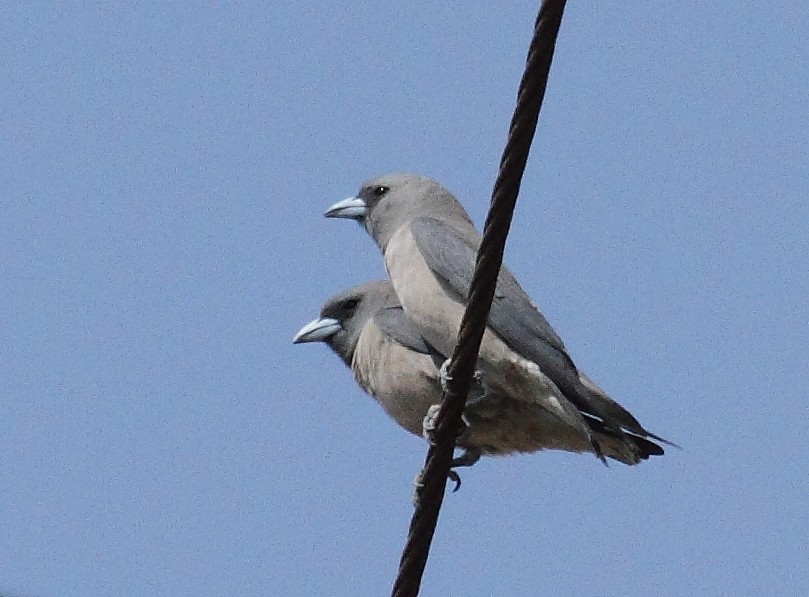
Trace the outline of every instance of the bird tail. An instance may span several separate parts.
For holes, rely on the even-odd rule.
[[[662,447],[648,439],[629,433],[618,434],[599,420],[588,416],[586,420],[595,439],[600,445],[605,455],[613,459],[629,465],[634,465],[653,456],[663,455],[665,451]]]
[[[631,413],[611,398],[585,374],[580,373],[580,379],[583,385],[588,391],[592,399],[598,402],[600,407],[599,412],[604,412],[611,419],[607,423],[627,430],[638,439],[650,439],[675,448],[681,448],[680,446],[646,430]],[[662,450],[660,447],[648,440],[648,443]],[[628,435],[627,441],[632,441]]]

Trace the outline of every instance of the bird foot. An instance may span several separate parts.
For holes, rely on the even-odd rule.
[[[455,484],[452,490],[453,494],[461,488],[461,478],[457,471],[453,470],[457,467],[469,467],[475,464],[481,457],[482,453],[479,449],[465,448],[460,456],[453,459],[451,463],[447,478]],[[421,499],[421,492],[424,487],[423,477],[424,470],[419,472],[414,480],[414,487],[412,497],[414,507],[418,507]]]
[[[432,445],[436,445],[436,432],[437,420],[441,410],[441,404],[435,404],[430,406],[423,420],[422,429],[422,434],[425,440],[426,440]],[[468,427],[468,422],[465,416],[462,414],[462,426],[457,435],[458,438],[462,437],[465,433]]]
[[[483,373],[480,369],[476,369],[473,374],[472,382],[469,392],[468,401],[472,399],[484,396],[488,391],[483,381]],[[446,359],[439,368],[439,378],[441,387],[444,394],[449,394],[449,384],[453,379],[449,372],[449,366],[452,359]]]
[[[422,470],[416,476],[413,483],[413,487],[412,500],[414,507],[418,508],[421,501],[421,493],[425,485],[423,480],[424,470]],[[452,494],[456,492],[461,488],[461,476],[454,470],[450,469],[447,476],[447,479],[455,484],[452,490]],[[461,465],[459,466],[470,466],[472,465]],[[463,458],[466,452],[460,458]],[[453,463],[457,460],[456,458]]]
[[[442,390],[444,394],[449,393],[448,386],[452,380],[452,376],[449,375],[449,366],[451,361],[448,357],[442,364],[439,370],[439,378]]]

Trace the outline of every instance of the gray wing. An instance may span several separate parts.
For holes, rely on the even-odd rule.
[[[639,434],[650,435],[628,411],[604,394],[587,387],[582,381],[560,338],[507,269],[502,266],[489,318],[489,327],[517,353],[537,364],[540,368],[580,410],[603,419],[605,423],[618,429],[623,426]],[[410,226],[413,238],[428,267],[445,286],[465,299],[468,293],[474,268],[479,241],[477,234],[470,238],[443,222],[428,217],[414,219]]]
[[[489,319],[489,326],[518,353],[539,363],[533,356],[542,355],[542,361],[550,360],[563,362],[575,372],[575,367],[567,354],[561,339],[507,269],[503,267],[500,272]],[[414,220],[411,224],[412,236],[427,265],[443,284],[464,299],[468,296],[479,240],[476,235],[471,239],[464,238],[459,231],[434,218],[422,217]]]
[[[473,239],[464,238],[459,231],[434,218],[422,217],[413,221],[411,225],[412,234],[419,250],[430,268],[444,282],[464,298],[468,295],[478,247],[479,239],[476,233]],[[507,269],[502,267],[498,278],[495,299],[492,310],[492,318],[496,315],[502,316],[501,324],[503,328],[512,328],[514,323],[518,322],[529,327],[523,333],[522,341],[529,344],[532,339],[539,340],[557,350],[565,352],[565,348],[561,339]],[[517,337],[521,334],[520,329],[514,329],[511,333]],[[492,320],[492,327],[497,327]]]
[[[422,337],[418,329],[406,315],[400,305],[382,309],[373,318],[374,323],[380,331],[401,345],[421,354],[430,355],[440,368],[445,358]]]

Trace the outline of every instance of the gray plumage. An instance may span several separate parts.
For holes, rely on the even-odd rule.
[[[352,371],[358,384],[373,397],[398,424],[413,434],[422,435],[424,418],[431,406],[441,401],[440,367],[446,357],[429,343],[405,314],[389,281],[375,281],[350,289],[329,299],[323,307],[319,318],[303,327],[293,338],[294,343],[321,341],[328,344]],[[468,400],[464,415],[466,429],[458,439],[458,447],[465,449],[466,463],[474,462],[481,455],[497,455],[553,449],[580,452],[592,451],[586,436],[573,429],[541,405],[492,392],[484,394],[478,385],[477,393]],[[662,454],[663,450],[654,443],[632,435],[619,437],[596,419],[585,415],[583,419],[607,456],[628,464],[634,464],[653,455]]]
[[[394,420],[407,430],[420,436],[424,417],[429,407],[436,402],[435,397],[436,365],[423,338],[407,319],[390,284],[383,281],[375,281],[350,289],[329,299],[322,308],[320,317],[301,329],[292,340],[296,343],[318,341],[325,342],[352,371],[359,386],[373,397]]]
[[[480,237],[467,213],[454,196],[437,182],[414,174],[392,174],[370,180],[363,184],[358,195],[336,204],[326,212],[326,216],[355,219],[363,225],[382,251],[391,282],[408,318],[425,340],[442,354],[452,354],[470,284]],[[600,456],[601,448],[585,416],[595,417],[618,438],[627,433],[666,442],[645,429],[634,416],[578,371],[561,339],[508,270],[502,266],[478,363],[485,385],[496,394],[542,406],[591,442],[594,452]]]

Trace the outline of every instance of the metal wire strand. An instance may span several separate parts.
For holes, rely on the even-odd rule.
[[[551,63],[566,0],[544,0],[540,6],[522,80],[519,88],[517,101],[485,225],[464,315],[460,328],[458,340],[448,370],[450,378],[436,425],[436,443],[429,449],[421,479],[422,483],[392,593],[393,597],[412,597],[418,594],[444,494],[457,434],[461,426],[461,418],[487,321],[522,178],[527,161],[547,83]]]

